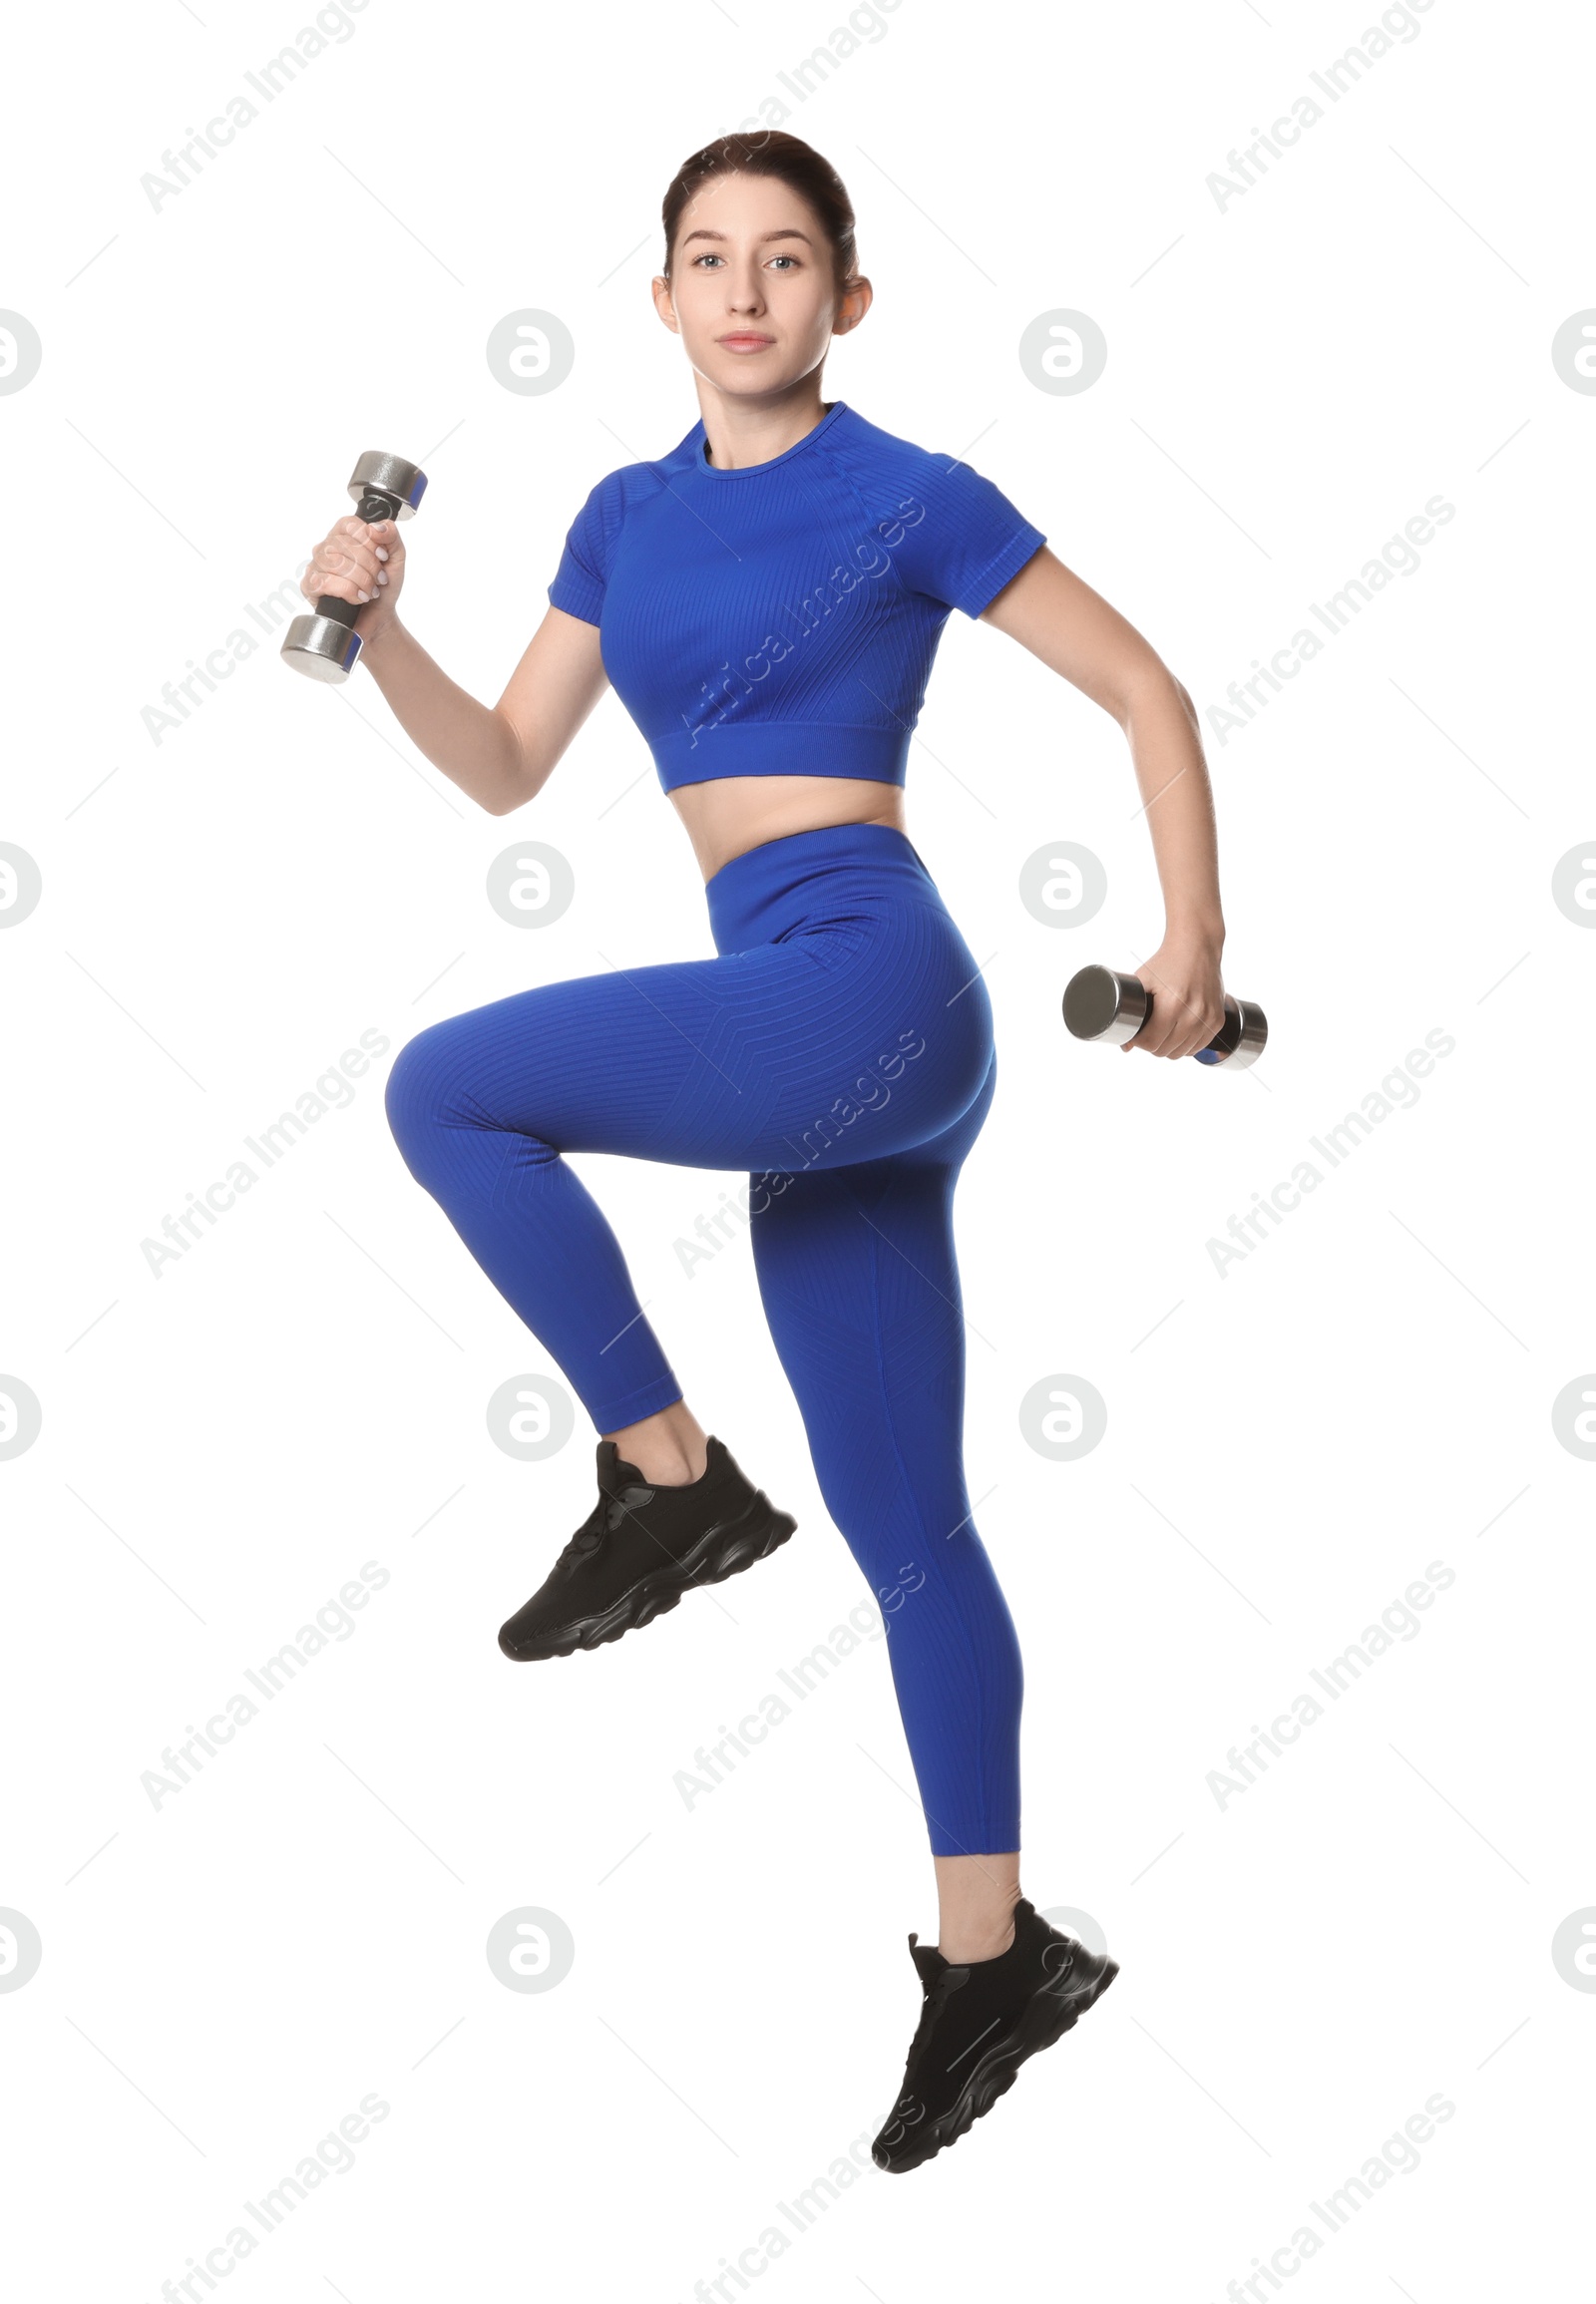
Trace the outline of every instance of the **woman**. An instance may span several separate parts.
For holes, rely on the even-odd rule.
[[[555,981],[426,1028],[398,1054],[386,1105],[405,1162],[570,1380],[598,1429],[598,1505],[499,1639],[512,1659],[548,1658],[611,1639],[771,1552],[794,1528],[696,1419],[634,1295],[615,1236],[563,1153],[599,1151],[750,1173],[750,1235],[761,1298],[829,1510],[884,1607],[895,1684],[935,1858],[940,1916],[936,1949],[908,1940],[925,1992],[901,2091],[874,2148],[882,2167],[911,2168],[960,2135],[1113,1979],[1115,1964],[1048,1925],[1018,1891],[1020,1651],[972,1514],[962,1460],[964,1358],[952,1192],[997,1086],[991,1004],[980,970],[904,827],[905,761],[936,645],[953,606],[1009,634],[1121,722],[1147,807],[1168,915],[1164,942],[1139,973],[1157,1001],[1134,1046],[1173,1059],[1202,1047],[1222,1023],[1221,919],[1211,798],[1190,698],[1139,634],[1046,549],[1043,537],[991,482],[820,397],[825,353],[869,311],[847,193],[828,164],[796,137],[711,143],[685,163],[663,200],[665,259],[653,299],[691,364],[701,417],[673,451],[600,479],[572,525],[543,622],[492,710],[455,686],[396,618],[405,555],[396,526],[341,519],[316,551],[301,589],[357,601],[364,662],[417,747],[493,815],[514,811],[538,793],[610,681],[645,737],[704,874],[716,959]]]

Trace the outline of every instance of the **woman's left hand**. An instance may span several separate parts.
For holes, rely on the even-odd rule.
[[[1211,1042],[1225,1018],[1219,946],[1207,937],[1167,934],[1159,949],[1134,972],[1152,996],[1151,1012],[1138,1033],[1122,1045],[1122,1053],[1138,1049],[1158,1057],[1186,1058]]]

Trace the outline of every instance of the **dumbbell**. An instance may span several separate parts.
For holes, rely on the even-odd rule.
[[[1062,999],[1063,1019],[1072,1036],[1082,1039],[1120,1045],[1133,1038],[1151,1012],[1152,997],[1137,976],[1093,964],[1079,970],[1066,985]],[[1227,993],[1224,997],[1225,1019],[1215,1037],[1203,1048],[1193,1051],[1194,1060],[1210,1064],[1224,1063],[1238,1071],[1254,1063],[1267,1042],[1267,1020],[1261,1008],[1249,1001],[1240,1001]]]
[[[327,593],[316,598],[315,612],[296,616],[289,626],[279,653],[291,667],[322,682],[343,682],[358,660],[362,641],[352,628],[362,604]],[[361,521],[373,524],[391,519],[402,521],[413,517],[428,482],[420,468],[398,457],[374,450],[360,456],[347,487]]]

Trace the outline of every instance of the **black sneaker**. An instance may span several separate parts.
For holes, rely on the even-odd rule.
[[[598,1498],[594,1510],[562,1550],[543,1586],[500,1628],[499,1646],[514,1661],[540,1660],[598,1647],[673,1608],[689,1587],[721,1581],[767,1556],[793,1533],[797,1523],[750,1483],[722,1442],[710,1434],[705,1473],[692,1484],[649,1484],[607,1438],[597,1443]]]
[[[907,1940],[926,1994],[898,2100],[872,2146],[875,2164],[894,2173],[914,2168],[965,2133],[1012,2084],[1024,2059],[1055,2042],[1097,1999],[1118,1973],[1118,1964],[1050,1926],[1023,1897],[1014,1907],[1015,1938],[1002,1954],[982,1962],[952,1966],[936,1948],[921,1946],[914,1932]]]

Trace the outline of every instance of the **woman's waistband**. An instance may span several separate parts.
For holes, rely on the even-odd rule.
[[[725,953],[755,942],[768,942],[832,901],[891,897],[896,893],[941,905],[941,897],[926,865],[906,835],[895,827],[868,823],[848,823],[808,829],[764,842],[727,861],[704,885],[716,950]]]
[[[679,728],[648,739],[660,784],[666,792],[698,779],[753,775],[824,775],[905,785],[914,729],[902,723],[884,727],[845,724],[756,721],[715,721],[705,728]]]

